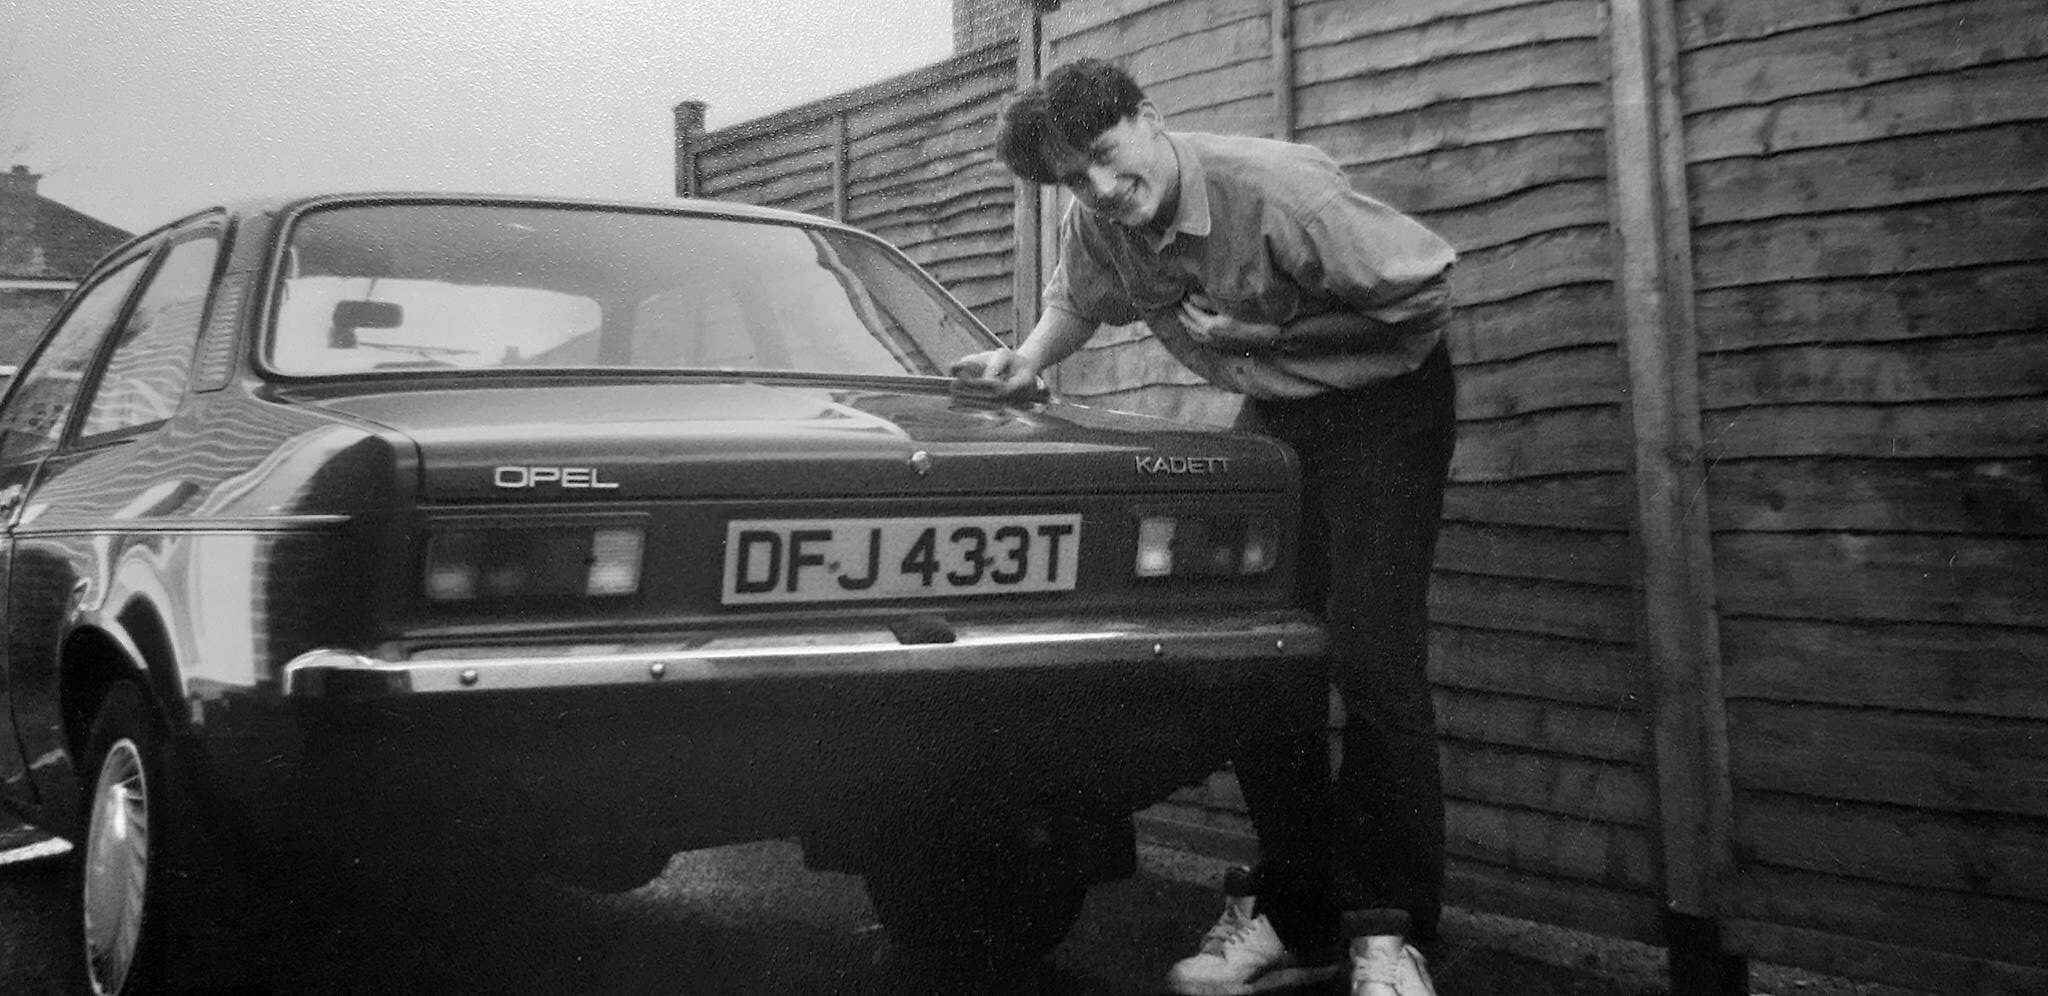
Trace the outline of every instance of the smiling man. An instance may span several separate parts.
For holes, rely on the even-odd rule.
[[[1143,320],[1173,357],[1213,384],[1245,395],[1241,425],[1286,440],[1303,459],[1306,504],[1302,544],[1306,594],[1323,607],[1332,641],[1328,676],[1344,700],[1343,762],[1333,785],[1321,729],[1239,729],[1234,762],[1260,842],[1261,864],[1227,880],[1225,911],[1196,954],[1173,966],[1167,985],[1188,996],[1264,992],[1328,979],[1343,970],[1347,936],[1354,996],[1420,996],[1430,991],[1423,951],[1436,945],[1444,866],[1443,806],[1427,660],[1427,590],[1455,430],[1453,373],[1442,336],[1449,312],[1451,246],[1413,219],[1355,190],[1332,159],[1312,146],[1172,130],[1128,74],[1100,60],[1077,60],[1011,97],[1000,119],[996,153],[1014,173],[1033,183],[1065,187],[1077,201],[1061,222],[1059,262],[1045,289],[1043,314],[1022,345],[964,357],[955,370],[972,372],[985,393],[1021,393],[1104,326]],[[1298,693],[1318,704],[1328,689],[1321,682]],[[1246,704],[1244,716],[1294,714]]]

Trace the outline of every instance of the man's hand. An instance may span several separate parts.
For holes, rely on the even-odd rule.
[[[1192,293],[1178,304],[1179,319],[1191,338],[1201,345],[1221,351],[1246,354],[1275,349],[1281,330],[1279,326],[1237,319],[1212,309],[1208,298]]]
[[[956,389],[972,395],[988,397],[1009,397],[1034,392],[1038,387],[1038,371],[1023,355],[1012,349],[1005,347],[968,355],[956,361],[949,370],[956,381]]]

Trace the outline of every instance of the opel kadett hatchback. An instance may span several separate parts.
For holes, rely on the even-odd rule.
[[[806,215],[697,202],[650,206],[496,197],[351,194],[248,204],[201,212],[132,241],[100,263],[46,332],[0,402],[0,557],[6,600],[0,719],[0,802],[77,844],[84,973],[101,993],[156,987],[266,924],[248,905],[331,873],[396,874],[415,864],[551,875],[611,890],[647,881],[676,850],[795,837],[811,866],[863,875],[883,923],[906,945],[980,944],[991,957],[1036,957],[1064,934],[1089,884],[1131,871],[1133,813],[1220,765],[1218,725],[1274,684],[1312,674],[1323,635],[1294,593],[1297,467],[1274,441],[1035,398],[993,401],[956,388],[948,364],[997,340],[905,256],[868,234]]]

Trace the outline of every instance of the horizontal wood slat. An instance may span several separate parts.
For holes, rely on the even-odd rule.
[[[1452,25],[1519,10],[1553,6],[1540,0],[1388,0],[1372,3],[1359,3],[1354,0],[1312,0],[1295,5],[1297,45],[1308,48],[1345,43],[1378,36],[1441,25]],[[1589,6],[1598,0],[1581,0]]]
[[[1933,5],[1955,5],[1959,0],[1810,0],[1794,5],[1771,0],[1689,0],[1676,4],[1678,40],[1682,51],[1710,45],[1750,41],[1795,31],[1863,19],[1896,10]]]
[[[1628,713],[1639,712],[1643,708],[1644,680],[1641,652],[1633,645],[1604,643],[1526,633],[1439,625],[1432,627],[1430,677],[1441,686],[1537,698]]]
[[[1696,229],[1694,255],[1701,290],[1806,278],[1861,277],[1876,273],[1906,273],[1982,264],[2005,264],[2048,259],[2048,190],[1869,211],[1781,218]]]
[[[1443,736],[1477,744],[1487,744],[1602,761],[1646,763],[1648,749],[1645,717],[1639,713],[1528,698],[1500,696],[1439,687],[1436,692],[1438,727]]]
[[[1527,188],[1492,202],[1459,208],[1417,213],[1417,217],[1463,253],[1506,245],[1535,236],[1605,224],[1609,219],[1608,194],[1604,180],[1560,182]]]
[[[1659,943],[1659,903],[1654,895],[1543,875],[1467,858],[1452,858],[1448,867],[1445,901],[1463,907],[1498,912],[1539,922],[1647,943]]]
[[[1730,890],[1729,914],[1734,917],[1760,919],[1884,943],[1965,954],[2031,968],[2048,968],[2048,945],[2043,944],[2039,925],[2048,921],[2048,904],[1969,894],[1905,888],[1824,875],[1751,867],[1737,876]]]
[[[1914,7],[1820,28],[1785,33],[1749,43],[1715,47],[1690,53],[1680,60],[1680,87],[1688,114],[1736,105],[1760,104],[1798,95],[1844,89],[2038,55],[2048,46],[2048,18],[2039,17],[2038,0],[1971,0],[1961,3]],[[1934,44],[1900,44],[1904,38],[1940,39]]]
[[[1699,296],[1696,312],[1704,352],[1809,342],[1872,342],[2048,329],[2048,296],[2039,292],[2048,282],[2048,260],[1943,270],[1919,273],[1860,275],[1828,280],[1765,284],[1707,292]]]
[[[2041,171],[2022,168],[2023,163],[2048,163],[2048,119],[1987,128],[1939,133],[1751,157],[1723,159],[1692,166],[1687,172],[1694,222],[1705,225],[1797,215],[1892,207],[1985,194],[2020,194],[2036,188],[2042,180]]]
[[[1604,84],[1606,69],[1605,52],[1594,39],[1570,39],[1466,56],[1392,71],[1358,75],[1347,72],[1324,79],[1300,77],[1297,82],[1297,121],[1305,127],[1412,112],[1443,103],[1519,94],[1561,87]]]
[[[2016,557],[2013,543],[2003,538],[1947,535],[1831,533],[1721,533],[1713,539],[1721,608],[1729,615],[1791,616],[1832,621],[1921,622],[2048,627],[2048,557]]]
[[[1507,300],[1568,284],[1607,283],[1612,275],[1610,252],[1613,243],[1610,231],[1604,224],[1563,230],[1529,237],[1507,245],[1462,253],[1456,267],[1457,299],[1466,306]]]
[[[1211,126],[1198,124],[1200,111],[1226,109],[1246,100],[1261,101],[1260,114],[1270,117],[1271,69],[1264,59],[1232,64],[1147,88],[1147,93],[1164,113],[1169,126],[1194,131],[1217,131]],[[1261,120],[1258,131],[1264,132],[1270,120]]]
[[[1624,479],[1617,473],[1514,481],[1453,483],[1446,489],[1445,521],[1598,530],[1625,531],[1633,525],[1634,507]]]
[[[1480,861],[1521,871],[1597,883],[1620,889],[1648,891],[1654,887],[1655,854],[1649,834],[1640,829],[1563,818],[1551,814],[1456,801],[1446,803],[1447,848],[1454,858]]]
[[[1442,746],[1446,796],[1453,799],[1537,810],[1565,817],[1638,827],[1646,826],[1651,819],[1651,790],[1646,771],[1634,765],[1539,754],[1506,748],[1446,740]]]
[[[1761,404],[1947,401],[2048,396],[2048,329],[2018,333],[1866,344],[1798,345],[1700,357],[1702,403],[1713,409]]]
[[[2046,118],[2048,111],[2032,98],[2048,80],[2048,60],[2034,59],[1968,67],[1928,76],[1912,77],[1843,90],[1785,98],[1761,105],[1732,107],[1693,113],[1684,122],[1688,158],[1695,163],[1739,156],[1759,156],[1791,150],[1874,141],[1899,136],[1947,132]]]
[[[1450,480],[1461,483],[1510,481],[1524,478],[1597,472],[1621,472],[1627,468],[1628,447],[1622,413],[1613,405],[1542,412],[1503,420],[1460,423],[1458,444],[1452,460]]]
[[[1096,38],[1107,39],[1100,43],[1115,51],[1130,51],[1164,42],[1187,32],[1189,24],[1206,24],[1262,15],[1270,9],[1269,0],[1091,0],[1085,3],[1064,4],[1044,16],[1043,29],[1054,50],[1054,66],[1068,57],[1066,48]]]
[[[1613,288],[1607,283],[1587,283],[1544,289],[1516,298],[1488,303],[1471,303],[1464,300],[1470,280],[1455,268],[1452,274],[1454,310],[1445,336],[1453,358],[1462,365],[1513,360],[1545,351],[1596,344],[1612,345],[1618,342]]]
[[[1347,167],[1353,187],[1410,214],[1425,214],[1495,202],[1529,188],[1552,184],[1605,179],[1607,152],[1604,134],[1594,131],[1543,134],[1478,145],[1466,146]]]
[[[1554,135],[1605,131],[1607,112],[1605,87],[1596,83],[1582,83],[1482,98],[1461,97],[1375,118],[1347,111],[1340,101],[1333,101],[1327,121],[1297,117],[1297,140],[1320,147],[1347,167],[1405,158],[1439,151]]]
[[[1968,716],[2048,721],[2048,629],[2016,629],[1955,625],[1896,623],[1877,625],[1759,619],[1729,619],[1722,621],[1725,690],[1730,699],[1921,711]]]
[[[1721,459],[1835,456],[1855,458],[1947,457],[1993,459],[2037,455],[2048,416],[2038,399],[2020,399],[1897,405],[1808,404],[1776,408],[1755,407],[1708,411],[1703,418],[1709,463]]]
[[[1808,966],[1841,975],[1882,981],[1911,990],[1965,996],[2031,996],[2048,991],[2048,969],[2033,968],[1953,954],[1924,947],[1885,943],[1844,936],[1832,931],[1801,928],[1733,916],[1723,921],[1723,934],[1732,949],[1760,960],[1782,964]]]
[[[1468,365],[1458,370],[1457,413],[1466,419],[1493,419],[1511,417],[1554,408],[1621,403],[1625,400],[1625,375],[1616,347],[1602,343],[1526,356],[1512,362]]]
[[[1461,573],[1594,584],[1627,585],[1633,582],[1636,563],[1631,539],[1626,533],[1548,529],[1446,522],[1440,532],[1436,561],[1438,568]]]
[[[1708,469],[1708,485],[1715,528],[1733,532],[1828,530],[1872,533],[1899,532],[2034,536],[2048,535],[2048,486],[2039,460],[1898,460],[1807,458],[1803,459],[1720,461]]]
[[[1314,18],[1297,37],[1297,80],[1311,82],[1393,71],[1456,58],[1557,41],[1600,38],[1602,16],[1600,6],[1588,0],[1553,0],[1547,2],[1517,5],[1460,18],[1435,21],[1406,29],[1371,34],[1360,29],[1378,4],[1353,4],[1357,23],[1342,27],[1332,18]]]
[[[1741,700],[1728,703],[1731,769],[1738,791],[1756,790],[1834,800],[1901,805],[1956,812],[2002,813],[2035,818],[2048,817],[2048,783],[2036,777],[2048,760],[2048,725],[2037,721],[1854,709]]]
[[[2048,821],[1935,813],[1917,809],[1815,800],[1751,792],[1738,810],[1733,839],[1747,860],[1784,868],[1898,885],[2048,902]]]

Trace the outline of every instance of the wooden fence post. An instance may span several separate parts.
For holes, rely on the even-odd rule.
[[[1012,346],[1021,343],[1035,325],[1040,308],[1043,277],[1041,263],[1041,193],[1037,184],[1018,178],[1013,181],[1013,215],[1014,241]],[[1037,3],[1028,1],[1020,4],[1015,59],[1017,84],[1020,89],[1035,84],[1041,76],[1042,15]]]
[[[691,198],[699,195],[701,178],[698,170],[697,151],[703,137],[707,103],[700,100],[683,100],[673,107],[675,155],[675,192],[678,197]]]
[[[1722,951],[1715,887],[1730,866],[1731,808],[1725,707],[1700,422],[1698,366],[1682,124],[1678,101],[1673,0],[1610,0],[1607,30],[1611,70],[1610,186],[1615,232],[1622,351],[1626,361],[1641,569],[1643,647],[1654,673],[1652,745],[1656,771],[1665,935],[1676,996],[1747,996],[1747,963]]]
[[[1272,66],[1275,127],[1273,138],[1282,141],[1293,141],[1295,126],[1294,87],[1294,66],[1292,0],[1271,0],[1269,17],[1270,25],[1270,54]]]
[[[834,114],[834,151],[832,161],[832,174],[833,218],[838,221],[846,221],[849,209],[849,195],[848,182],[850,149],[849,128],[849,110],[841,109]]]

